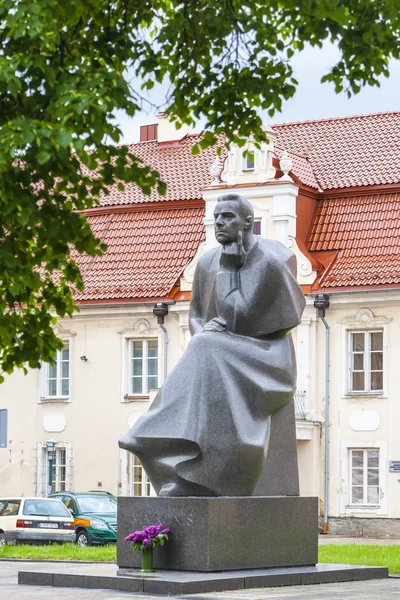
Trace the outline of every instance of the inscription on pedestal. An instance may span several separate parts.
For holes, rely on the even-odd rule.
[[[156,524],[163,523],[161,524],[170,523],[169,527],[174,527],[174,525],[181,527],[191,527],[193,524],[193,515],[180,512],[175,514],[169,512],[156,511],[152,512],[147,512],[140,516],[140,521],[136,515],[132,516],[131,522],[132,526],[141,528],[145,525]]]

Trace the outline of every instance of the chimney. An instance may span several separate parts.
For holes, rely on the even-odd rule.
[[[175,123],[170,121],[169,116],[164,113],[157,113],[158,123],[158,142],[161,144],[166,144],[176,142],[182,139],[188,134],[189,130],[189,126],[183,125],[180,129],[176,129]]]

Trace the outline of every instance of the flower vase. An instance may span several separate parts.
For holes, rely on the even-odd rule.
[[[153,565],[153,549],[151,548],[146,548],[141,551],[142,555],[141,568],[141,572],[154,572]]]

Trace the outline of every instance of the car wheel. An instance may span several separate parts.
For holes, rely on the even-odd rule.
[[[6,541],[4,533],[0,533],[0,546],[4,546],[6,545]]]
[[[77,533],[76,540],[76,544],[81,547],[85,547],[90,545],[90,541],[87,532],[83,530],[82,530]]]

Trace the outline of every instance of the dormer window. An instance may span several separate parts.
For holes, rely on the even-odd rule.
[[[254,151],[246,151],[248,152],[243,155],[243,171],[254,171],[255,167],[255,155]]]

